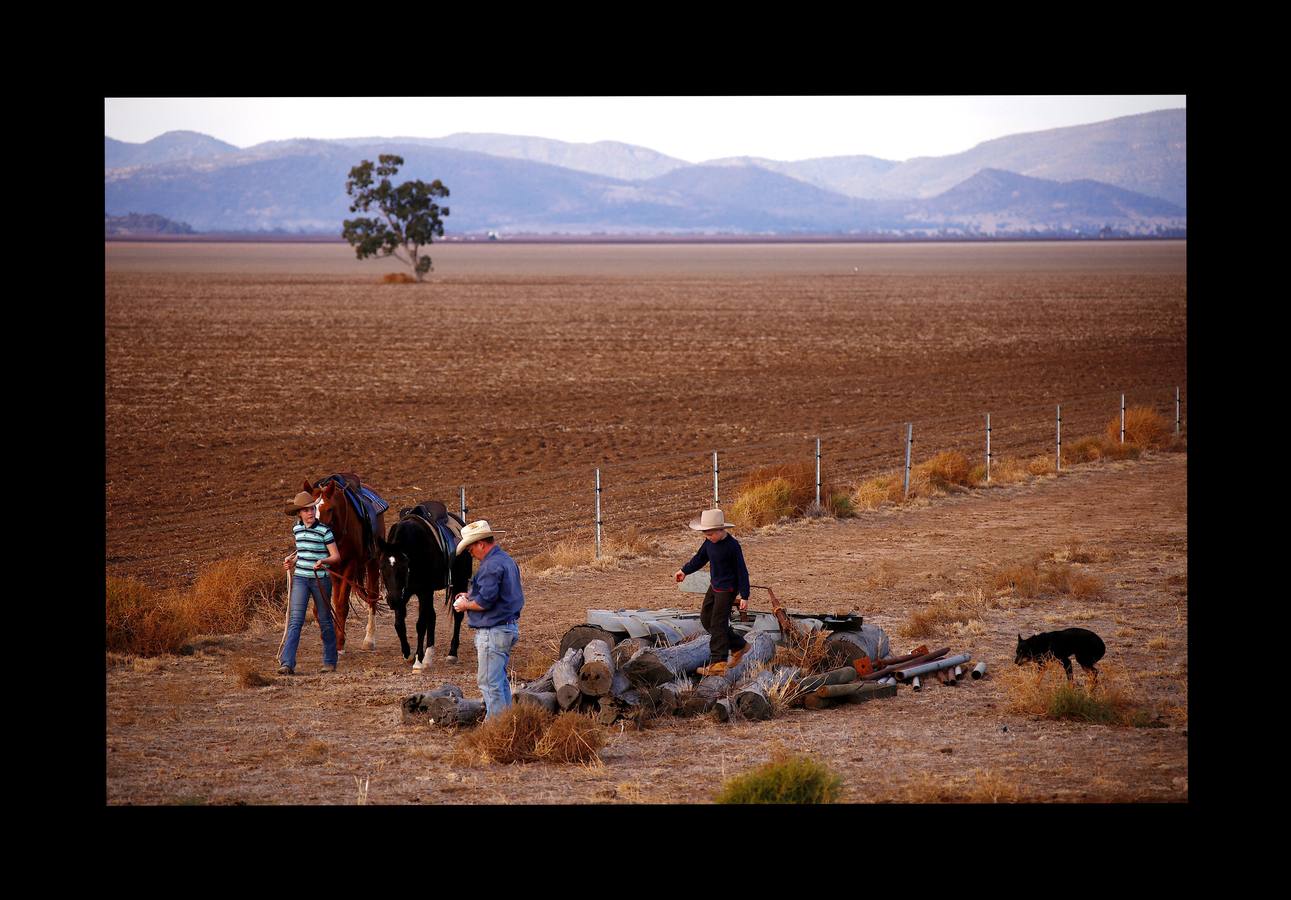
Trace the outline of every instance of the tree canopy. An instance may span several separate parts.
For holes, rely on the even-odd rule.
[[[411,267],[419,283],[432,268],[430,255],[421,255],[421,248],[432,243],[435,236],[443,237],[442,217],[449,216],[449,207],[439,207],[435,200],[449,196],[449,190],[437,179],[428,184],[420,180],[407,181],[396,186],[390,180],[404,163],[403,157],[382,153],[376,165],[367,160],[350,169],[345,192],[354,199],[349,211],[368,213],[375,204],[381,217],[364,217],[345,220],[342,235],[355,248],[358,259],[393,256]],[[374,184],[374,174],[382,180]]]

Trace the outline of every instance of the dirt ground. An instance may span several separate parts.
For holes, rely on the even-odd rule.
[[[182,588],[205,564],[237,554],[277,560],[289,549],[289,522],[279,509],[306,477],[357,470],[397,507],[437,496],[452,505],[465,483],[472,516],[489,518],[521,559],[565,536],[590,534],[593,468],[602,467],[606,529],[643,526],[663,545],[658,556],[528,578],[516,667],[544,666],[588,608],[699,606],[669,579],[698,544],[683,524],[712,499],[711,451],[722,451],[723,496],[754,465],[810,457],[821,434],[826,480],[841,485],[900,464],[905,422],[914,421],[916,461],[953,446],[981,459],[983,413],[991,413],[996,456],[1051,452],[1055,403],[1063,404],[1063,440],[1101,431],[1124,394],[1172,416],[1175,385],[1186,394],[1186,243],[1101,245],[437,248],[434,284],[386,287],[344,247],[107,245],[105,252],[106,572]],[[349,649],[336,676],[272,676],[282,623],[263,621],[245,634],[201,637],[190,657],[107,659],[106,797],[109,804],[355,804],[363,784],[369,804],[706,803],[723,779],[765,761],[777,747],[809,752],[842,774],[848,802],[926,798],[932,784],[953,792],[994,784],[1007,798],[1037,801],[1187,801],[1187,453],[1160,453],[1134,462],[1089,464],[1023,485],[988,488],[844,520],[813,519],[739,535],[755,578],[801,608],[852,607],[888,631],[895,651],[939,640],[989,663],[986,680],[819,712],[797,710],[771,722],[725,725],[703,718],[614,732],[595,767],[450,765],[456,735],[433,727],[400,725],[399,699],[449,681],[478,697],[469,629],[458,665],[445,663],[446,617],[439,617],[436,664],[418,675],[400,657],[389,610],[380,610],[377,651],[360,650],[361,621],[351,616]],[[1006,712],[1002,673],[1011,667],[1016,635],[1071,625],[1095,629],[1109,646],[1105,665],[1128,682],[1155,728],[1049,722]],[[1104,585],[1097,598],[1009,598],[925,639],[900,635],[911,614],[941,599],[972,598],[1005,565],[1066,551],[1078,543],[1097,561],[1072,565]],[[304,633],[298,670],[316,671],[321,650],[316,630]],[[269,674],[269,687],[239,687],[237,665]],[[215,539],[191,541],[193,523]]]
[[[156,660],[110,659],[107,680],[107,797],[110,804],[355,804],[361,779],[368,804],[694,803],[708,801],[725,778],[766,762],[776,748],[810,753],[844,776],[846,802],[905,801],[913,787],[941,784],[961,793],[983,783],[1022,801],[1182,801],[1188,799],[1187,656],[1187,457],[1173,452],[1134,462],[1089,465],[1024,485],[986,489],[841,521],[818,518],[740,536],[755,581],[770,583],[796,607],[853,606],[889,633],[895,653],[921,643],[945,643],[988,663],[988,677],[953,688],[930,685],[918,694],[902,686],[896,698],[820,711],[794,710],[769,722],[722,724],[708,718],[674,720],[643,730],[613,728],[599,766],[455,765],[449,758],[460,736],[432,725],[400,725],[400,698],[450,682],[478,697],[469,632],[458,665],[444,663],[445,618],[438,619],[440,656],[428,673],[415,674],[400,657],[388,610],[378,619],[378,649],[349,651],[335,676],[272,677],[271,687],[240,688],[233,666],[244,658],[271,674],[281,630],[268,622],[245,634],[204,639],[193,656]],[[1154,727],[1105,726],[1043,720],[1007,712],[1000,674],[1011,667],[1015,636],[1072,625],[1094,629],[1108,644],[1103,668],[1127,677]],[[656,557],[627,561],[617,568],[566,570],[528,579],[516,666],[554,658],[561,635],[591,608],[695,606],[699,596],[680,593],[669,576],[698,543],[681,529]],[[1075,544],[1100,561],[1076,566],[1105,586],[1098,599],[1052,598],[987,610],[978,618],[917,641],[899,634],[911,614],[940,596],[971,596],[994,572],[1013,562],[1070,549]],[[310,674],[322,659],[316,629],[303,637],[298,670]]]

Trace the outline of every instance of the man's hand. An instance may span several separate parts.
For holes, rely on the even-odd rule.
[[[679,570],[675,574],[675,581],[679,583],[685,580],[685,573]]]
[[[744,612],[747,608],[748,602],[747,598],[740,598],[738,605],[739,611]]]

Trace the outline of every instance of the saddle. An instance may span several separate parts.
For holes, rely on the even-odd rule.
[[[456,553],[464,523],[460,516],[449,511],[441,501],[430,500],[420,503],[413,507],[400,509],[400,519],[417,518],[427,525],[442,554],[447,563],[445,570],[445,585],[450,587],[452,563]]]

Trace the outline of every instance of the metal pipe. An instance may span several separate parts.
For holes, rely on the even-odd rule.
[[[921,683],[919,677],[914,677],[911,684],[913,691],[917,692],[921,692]]]
[[[961,680],[965,673],[965,671],[962,665],[956,665],[953,670],[953,675],[956,680]]]
[[[1121,415],[1120,438],[1120,443],[1124,444],[1125,428],[1125,416],[1126,412],[1125,401],[1125,395],[1121,394]]]
[[[986,413],[986,480],[989,485],[990,479],[991,457],[991,431],[990,414]]]
[[[987,669],[987,665],[985,661],[981,661],[971,670],[971,676],[973,680],[977,680],[981,678],[985,675]]]
[[[895,674],[898,679],[904,681],[916,676],[931,673],[965,663],[971,658],[971,654],[962,654],[942,660],[938,660],[903,670],[898,670]]]
[[[1057,442],[1056,465],[1056,471],[1061,471],[1061,405],[1057,405]]]
[[[461,513],[463,521],[467,521],[467,510],[465,489],[464,485],[460,487],[460,503]]]
[[[821,498],[821,441],[819,437],[816,440],[816,505],[819,509]]]
[[[1176,438],[1180,436],[1180,424],[1181,420],[1180,407],[1180,389],[1177,385],[1176,390]]]
[[[715,449],[713,452],[713,480],[714,502],[714,507],[720,507],[719,497],[718,476],[719,469],[718,458],[718,453]]]
[[[912,429],[912,423],[907,423],[907,435],[905,461],[904,488],[904,497],[908,499],[911,459]]]

